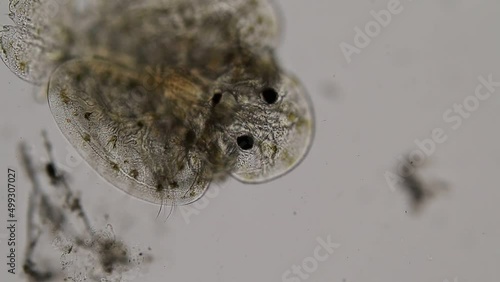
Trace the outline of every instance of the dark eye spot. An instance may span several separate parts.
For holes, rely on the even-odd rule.
[[[242,135],[244,136],[239,136],[237,139],[237,143],[239,147],[243,150],[248,150],[252,149],[254,144],[254,140],[252,136],[246,135]]]
[[[222,94],[220,93],[215,93],[212,98],[212,103],[214,106],[218,104],[219,103],[220,103],[222,96]]]
[[[267,88],[262,91],[262,97],[267,104],[274,104],[278,99],[278,94],[275,89],[271,88]]]

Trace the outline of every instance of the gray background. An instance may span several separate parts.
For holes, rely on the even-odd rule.
[[[454,131],[443,119],[442,114],[474,93],[479,77],[491,74],[500,82],[500,38],[498,34],[500,3],[496,0],[436,0],[402,1],[403,12],[393,17],[391,23],[348,63],[339,46],[343,42],[353,44],[355,26],[363,27],[373,19],[369,11],[386,9],[388,1],[280,0],[286,26],[283,43],[279,51],[283,64],[303,81],[310,93],[315,106],[317,125],[316,137],[310,153],[303,163],[286,177],[258,186],[246,185],[231,180],[216,187],[221,191],[187,221],[179,209],[166,222],[163,215],[156,219],[158,207],[129,197],[105,182],[84,163],[71,169],[73,187],[82,191],[83,202],[95,223],[104,226],[102,215],[107,212],[116,234],[133,245],[145,248],[151,246],[154,259],[139,281],[282,281],[282,274],[314,253],[317,237],[330,239],[341,246],[311,273],[308,281],[380,281],[433,282],[500,281],[500,237],[498,173],[500,166],[500,113],[500,88]],[[16,149],[17,143],[24,139],[36,145],[35,150],[43,156],[40,140],[40,129],[47,129],[56,147],[56,157],[64,162],[69,153],[67,142],[57,128],[46,103],[35,101],[32,86],[20,80],[2,64],[0,68],[1,90],[0,158],[2,172],[9,166],[20,170]],[[442,128],[448,136],[420,169],[424,181],[446,186],[417,213],[412,212],[404,192],[399,187],[392,191],[383,175],[397,165],[397,158],[416,148],[414,140],[428,138],[434,128]],[[18,243],[24,244],[24,219],[29,183],[20,176],[18,194],[20,201]],[[4,270],[5,241],[1,238],[1,281],[23,281],[22,276],[13,277]],[[8,2],[0,3],[1,23],[8,24]],[[0,193],[2,222],[4,222],[6,191]]]

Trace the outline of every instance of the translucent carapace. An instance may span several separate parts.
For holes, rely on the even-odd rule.
[[[274,53],[280,34],[279,21],[272,3],[262,0],[200,0],[140,1],[126,0],[98,1],[10,0],[10,16],[16,25],[4,27],[0,34],[1,56],[6,65],[21,78],[35,84],[46,85],[49,105],[56,122],[66,137],[96,171],[112,184],[135,197],[154,203],[180,205],[190,203],[202,196],[211,182],[221,180],[230,175],[243,182],[256,183],[268,181],[287,173],[304,158],[312,141],[314,129],[312,106],[307,93],[296,78],[281,68]]]

